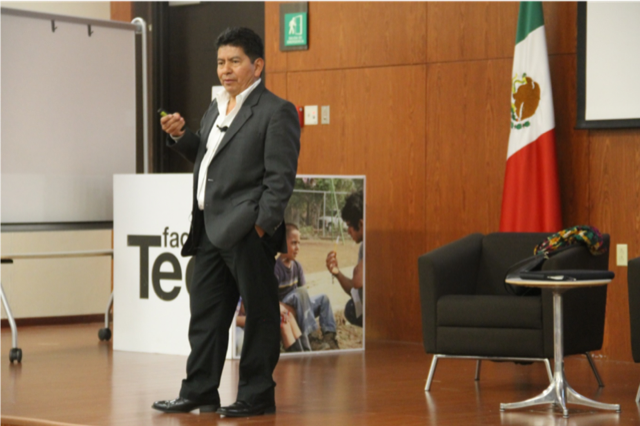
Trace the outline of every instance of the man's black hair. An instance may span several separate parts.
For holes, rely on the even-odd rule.
[[[359,224],[363,217],[363,190],[359,190],[352,193],[346,198],[345,203],[341,211],[341,216],[343,220],[353,227],[355,231],[359,231],[360,226]]]
[[[244,52],[250,59],[252,63],[258,58],[264,59],[264,46],[261,37],[251,29],[243,27],[231,27],[223,31],[218,37],[216,41],[216,51],[223,46],[232,46],[242,48]]]

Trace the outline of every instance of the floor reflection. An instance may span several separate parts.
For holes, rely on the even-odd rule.
[[[606,413],[574,409],[569,406],[569,418],[564,418],[561,411],[554,411],[551,407],[547,410],[542,409],[517,412],[514,411],[510,412],[506,411],[500,413],[501,425],[536,426],[603,426],[601,425],[613,426],[619,424],[620,413]]]

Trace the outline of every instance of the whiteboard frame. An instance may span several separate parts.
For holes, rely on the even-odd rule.
[[[640,118],[626,119],[600,120],[586,120],[586,64],[587,42],[587,10],[588,2],[578,2],[577,7],[577,24],[578,28],[577,47],[577,106],[576,129],[627,129],[640,128]]]
[[[36,19],[50,20],[80,24],[105,27],[115,28],[127,30],[137,31],[137,25],[123,22],[79,17],[55,14],[27,11],[5,7],[1,7],[0,12],[3,14],[14,16],[26,17]]]

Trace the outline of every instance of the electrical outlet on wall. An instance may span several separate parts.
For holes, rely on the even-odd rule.
[[[628,245],[626,244],[617,244],[616,249],[617,247],[616,258],[616,265],[619,266],[627,266],[628,262]]]
[[[326,105],[325,106],[321,106],[321,124],[330,124],[330,106]]]
[[[317,125],[318,123],[318,108],[317,104],[312,106],[306,106],[304,107],[305,115],[305,125]]]

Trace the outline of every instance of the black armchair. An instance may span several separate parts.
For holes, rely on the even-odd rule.
[[[633,360],[637,363],[640,362],[640,257],[628,261],[628,295],[630,318],[630,322],[631,344]],[[640,386],[636,396],[636,403],[640,402]]]
[[[425,389],[429,391],[439,358],[468,358],[477,360],[476,379],[479,380],[480,364],[482,359],[525,362],[544,361],[550,380],[552,375],[548,359],[553,357],[553,304],[551,291],[545,290],[534,296],[514,296],[505,289],[505,276],[512,265],[532,255],[535,246],[545,240],[549,233],[494,233],[489,235],[473,234],[425,254],[419,258],[419,277],[424,345],[425,352],[434,354]],[[586,354],[600,387],[604,386],[589,352],[600,349],[603,341],[607,286],[571,290],[563,296],[564,346],[565,355]],[[578,245],[554,255],[543,264],[543,270],[577,269],[608,270],[608,255],[592,256],[585,246]],[[604,235],[606,246],[610,236]]]

